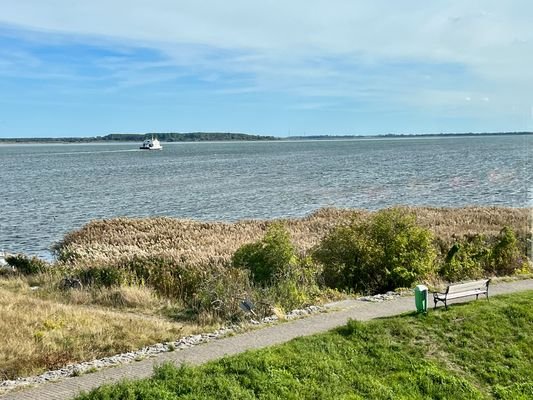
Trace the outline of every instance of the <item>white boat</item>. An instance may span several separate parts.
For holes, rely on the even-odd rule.
[[[0,268],[3,267],[7,267],[8,265],[6,261],[5,262],[5,257],[8,255],[5,252],[1,251],[0,252]]]
[[[141,146],[140,149],[145,150],[162,150],[162,145],[161,147],[160,143],[157,138],[153,138],[149,139],[144,140],[144,141]]]

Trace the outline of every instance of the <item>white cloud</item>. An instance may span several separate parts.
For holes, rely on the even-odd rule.
[[[220,48],[259,51],[273,50],[288,55],[334,53],[365,54],[370,57],[415,57],[451,60],[478,60],[488,57],[497,59],[497,55],[485,54],[496,48],[503,50],[510,45],[531,46],[532,33],[529,22],[533,9],[532,5],[525,1],[498,2],[494,1],[436,1],[423,4],[414,0],[395,3],[388,1],[319,1],[309,2],[300,0],[251,2],[247,0],[209,1],[195,2],[191,1],[157,0],[150,1],[130,0],[75,2],[64,0],[33,1],[3,0],[0,21],[42,30],[134,40],[156,43],[164,49],[176,44],[199,44]]]
[[[400,2],[339,0],[293,1],[267,0],[258,3],[247,0],[229,0],[225,1],[127,0],[74,2],[65,0],[3,0],[0,22],[27,29],[69,35],[76,40],[88,40],[152,48],[164,54],[172,65],[191,67],[205,74],[205,79],[227,73],[249,74],[249,78],[239,87],[227,88],[236,91],[263,90],[288,90],[301,96],[354,96],[369,99],[387,94],[388,100],[405,101],[416,93],[429,92],[416,86],[423,80],[429,85],[438,85],[438,74],[425,74],[419,79],[409,75],[408,64],[395,76],[387,76],[388,72],[378,72],[381,66],[395,62],[458,65],[470,74],[472,82],[451,83],[449,90],[433,87],[431,92],[442,97],[437,101],[459,103],[455,92],[468,90],[473,98],[496,98],[517,104],[530,103],[533,90],[533,33],[530,22],[533,17],[533,4],[526,0],[446,1],[421,2],[410,0]],[[110,63],[118,72],[125,71],[136,80],[141,71]],[[360,76],[350,70],[349,64],[365,67]],[[342,60],[349,66],[339,67],[337,60]]]

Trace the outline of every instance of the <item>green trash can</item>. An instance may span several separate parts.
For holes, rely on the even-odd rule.
[[[428,288],[424,285],[417,285],[415,288],[415,302],[416,308],[418,313],[427,313],[428,295]]]

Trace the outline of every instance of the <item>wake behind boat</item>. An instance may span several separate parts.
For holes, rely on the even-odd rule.
[[[144,140],[144,141],[141,146],[140,149],[145,150],[162,150],[162,145],[161,147],[160,143],[157,138],[153,138],[149,139]]]

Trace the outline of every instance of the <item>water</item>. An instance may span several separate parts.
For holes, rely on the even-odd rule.
[[[531,164],[533,148],[533,136],[497,136],[493,137],[462,137],[349,140],[337,141],[166,143],[162,152],[140,151],[137,143],[56,145],[0,145],[0,249],[46,256],[51,245],[70,231],[81,227],[91,220],[118,217],[167,216],[211,221],[303,216],[321,207],[350,207],[375,209],[398,204],[440,206],[497,205],[520,207],[533,205],[531,194]]]

